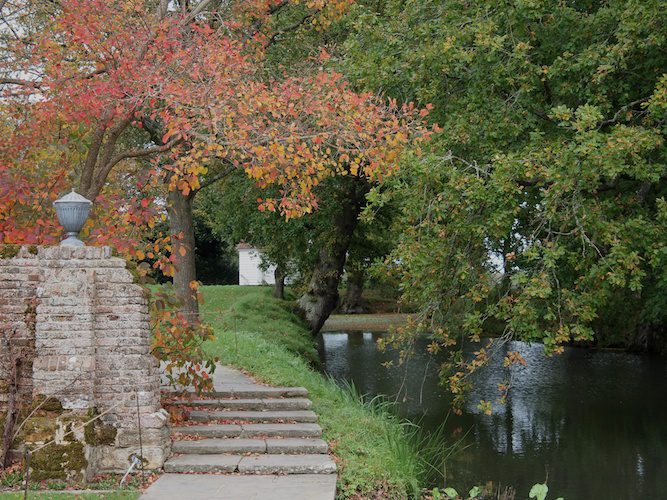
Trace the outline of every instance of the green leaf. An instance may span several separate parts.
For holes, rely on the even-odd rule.
[[[481,494],[481,490],[482,491],[480,486],[474,486],[469,492],[469,497],[472,499],[476,498]]]
[[[454,499],[458,497],[458,492],[453,488],[449,487],[444,490],[444,492],[449,498],[453,498]]]
[[[530,491],[529,496],[530,498],[534,498],[537,500],[545,500],[548,492],[548,488],[546,484],[538,484],[533,485]]]

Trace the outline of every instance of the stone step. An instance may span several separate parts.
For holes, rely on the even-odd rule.
[[[200,422],[207,422],[215,420],[222,420],[271,423],[291,422],[314,423],[318,421],[317,415],[313,411],[298,410],[294,411],[193,411],[189,413],[189,420]]]
[[[167,473],[232,473],[238,471],[238,466],[243,456],[239,455],[232,455],[217,454],[213,455],[182,455],[169,458],[164,465],[164,471]]]
[[[268,387],[257,385],[247,384],[249,385],[223,385],[215,387],[209,394],[213,397],[220,398],[258,399],[273,398],[307,398],[309,394],[307,389],[300,387]],[[189,392],[191,398],[198,398],[195,392]]]
[[[176,427],[172,428],[172,432],[179,434],[209,438],[241,437],[245,438],[268,437],[320,438],[322,434],[322,428],[317,424],[311,423],[276,424],[216,424]]]
[[[228,410],[251,411],[258,410],[262,411],[277,410],[307,410],[312,406],[312,402],[308,399],[302,398],[271,398],[261,399],[257,398],[255,399],[211,399],[177,400],[172,404],[198,407],[203,407]]]
[[[327,455],[322,454],[310,455],[278,455],[266,454],[268,455],[251,456],[245,457],[239,462],[238,469],[239,473],[254,474],[335,474],[337,469],[336,465],[332,459]]]
[[[225,438],[240,437],[243,430],[241,425],[229,424],[220,424],[216,425],[190,426],[180,426],[172,427],[172,432],[178,434],[189,436],[193,436],[217,438]]]
[[[211,454],[209,455],[182,455],[170,458],[165,464],[165,472],[170,473],[231,473],[236,472],[250,474],[332,474],[336,472],[336,466],[332,459],[326,454],[280,455],[268,454],[253,456]]]
[[[270,438],[266,440],[268,454],[327,454],[329,450],[328,443],[321,439],[295,438]]]
[[[239,438],[231,439],[206,439],[194,441],[174,441],[172,448],[173,452],[179,454],[243,454],[247,453],[290,454],[328,454],[328,444],[322,439],[288,438],[253,439]]]
[[[185,474],[164,474],[148,488],[140,498],[144,500],[214,500],[218,499],[231,500],[334,500],[336,493],[336,474],[256,475]]]
[[[322,429],[318,424],[308,423],[297,423],[293,424],[246,424],[242,425],[242,437],[258,436],[273,437],[282,437],[284,438],[291,437],[297,438],[322,437]]]
[[[263,454],[267,452],[267,445],[265,440],[260,439],[232,438],[222,439],[207,439],[192,441],[174,441],[172,448],[172,452],[178,454],[232,454],[261,453]]]

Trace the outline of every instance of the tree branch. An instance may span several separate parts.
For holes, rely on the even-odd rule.
[[[185,25],[194,19],[198,15],[210,4],[212,0],[203,0],[181,21],[181,25]]]
[[[615,114],[613,118],[604,121],[600,123],[598,129],[617,123],[624,112],[646,101],[649,97],[645,97],[631,102],[620,108]]]
[[[183,142],[182,137],[177,139],[174,139],[162,145],[143,149],[135,149],[129,150],[117,155],[111,159],[107,165],[109,170],[119,162],[125,159],[149,156],[167,151]]]
[[[272,15],[276,14],[278,12],[283,8],[289,3],[287,0],[283,0],[283,1],[269,8],[269,14]]]
[[[103,117],[102,121],[94,132],[80,179],[80,191],[86,193],[89,191],[92,185],[95,167],[97,163],[98,156],[106,131],[106,117]]]
[[[209,187],[214,184],[223,179],[229,175],[237,169],[234,165],[230,165],[223,171],[212,177],[207,179],[200,184],[199,191]]]
[[[11,85],[23,86],[27,87],[40,88],[42,84],[41,82],[38,82],[27,80],[11,78],[0,78],[0,85],[6,84]]]
[[[6,77],[2,77],[0,80],[0,85],[4,84],[13,85],[36,88],[40,88],[48,85],[41,81],[35,81],[20,79]],[[83,80],[91,79],[96,76],[107,72],[107,68],[103,67],[90,73],[80,77],[74,76],[54,81],[53,84],[59,84],[71,80],[79,78]]]
[[[289,26],[273,34],[267,43],[267,47],[272,45],[278,41],[281,36],[297,29],[306,23],[306,22],[314,17],[315,13],[312,14],[308,14],[300,20]]]

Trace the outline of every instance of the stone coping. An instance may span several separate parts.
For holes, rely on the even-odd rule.
[[[16,248],[16,253],[4,255],[0,251],[0,259],[10,259],[14,258],[21,259],[58,260],[68,259],[95,260],[109,259],[113,257],[113,251],[111,247],[107,246],[96,247],[92,246],[80,247],[58,246],[10,245],[0,245],[0,250],[2,247],[9,248]]]

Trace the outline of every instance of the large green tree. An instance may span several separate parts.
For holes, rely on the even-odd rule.
[[[434,349],[500,326],[506,337],[542,341],[552,351],[569,342],[598,342],[653,349],[665,345],[667,274],[667,173],[665,144],[667,97],[667,9],[664,0],[554,1],[387,0],[356,9],[355,34],[349,37],[341,64],[361,88],[379,89],[396,98],[434,104],[431,116],[444,129],[423,159],[408,158],[400,175],[392,180],[394,197],[402,201],[402,241],[388,263],[399,269],[405,298],[422,306],[417,327],[435,332]],[[449,381],[457,384],[463,376],[460,372]]]
[[[271,195],[271,189],[262,189],[241,173],[235,173],[204,194],[197,203],[196,210],[215,236],[220,235],[236,243],[243,241],[261,249],[265,265],[276,265],[276,296],[283,298],[284,278],[289,275],[295,280],[297,292],[308,293],[314,275],[323,276],[321,267],[331,259],[322,259],[322,251],[335,260],[335,273],[330,276],[332,285],[328,293],[335,308],[338,303],[338,290],[344,265],[347,276],[347,292],[340,306],[351,312],[358,312],[367,269],[374,260],[387,254],[391,248],[386,228],[391,220],[391,211],[386,209],[360,220],[355,216],[345,217],[351,210],[358,214],[366,203],[365,196],[350,199],[347,195],[351,186],[358,185],[360,180],[331,177],[321,184],[316,191],[319,201],[317,210],[299,218],[287,220],[275,212],[257,210],[254,205],[258,197]],[[362,184],[361,195],[371,186]],[[340,232],[341,225],[347,227],[348,231]],[[335,248],[339,248],[335,256],[331,250]],[[321,319],[327,319],[330,310]]]

